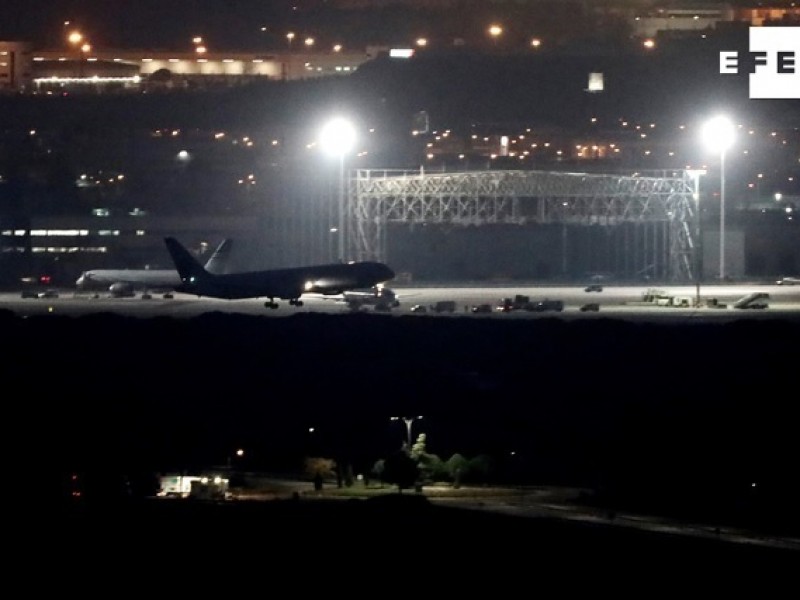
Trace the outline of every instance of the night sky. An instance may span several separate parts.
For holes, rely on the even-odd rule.
[[[0,39],[28,39],[43,47],[57,47],[62,41],[65,21],[85,32],[96,46],[117,47],[188,47],[192,36],[214,34],[214,41],[221,44],[233,43],[238,38],[242,43],[255,40],[260,30],[256,24],[263,19],[264,25],[273,25],[279,21],[284,23],[292,11],[287,8],[291,3],[283,0],[271,1],[243,0],[182,0],[178,2],[151,0],[138,0],[134,2],[123,0],[35,0],[25,3],[24,8],[10,0],[1,0],[0,7],[3,17],[0,21]]]

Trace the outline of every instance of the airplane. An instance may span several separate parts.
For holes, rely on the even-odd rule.
[[[181,279],[177,269],[97,269],[84,271],[76,281],[76,288],[81,291],[107,289],[113,297],[130,297],[134,295],[136,289],[154,290],[173,290],[182,284]],[[205,268],[212,273],[220,273],[224,272],[228,262],[232,245],[232,239],[224,239],[206,263]]]
[[[800,285],[800,277],[783,277],[775,283],[778,285]]]
[[[274,309],[278,307],[275,298],[285,299],[293,306],[303,306],[301,296],[306,293],[317,293],[325,295],[342,294],[346,291],[378,285],[394,278],[394,271],[383,263],[366,261],[343,264],[331,264],[226,274],[215,274],[208,271],[173,237],[166,237],[165,242],[182,281],[181,285],[176,288],[178,292],[215,298],[230,299],[240,299],[268,297],[265,307]]]

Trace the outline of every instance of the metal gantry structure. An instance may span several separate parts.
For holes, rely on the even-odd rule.
[[[698,178],[689,170],[636,172],[628,174],[605,174],[520,170],[441,172],[357,169],[349,171],[347,179],[346,207],[347,223],[347,255],[352,260],[386,260],[386,231],[389,224],[435,224],[453,226],[480,226],[493,224],[589,226],[615,227],[633,224],[630,236],[636,240],[625,244],[634,255],[631,259],[642,271],[649,268],[660,278],[677,281],[693,281],[696,273]]]

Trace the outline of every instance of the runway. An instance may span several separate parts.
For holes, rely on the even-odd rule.
[[[686,299],[689,305],[684,307],[660,306],[643,302],[643,295],[650,289],[646,286],[604,286],[601,292],[587,292],[583,286],[481,285],[476,284],[416,286],[392,286],[401,304],[389,312],[374,313],[384,316],[442,317],[447,318],[460,317],[502,319],[560,318],[565,319],[610,318],[641,321],[669,321],[761,319],[800,319],[800,286],[737,283],[729,285],[707,285],[700,288],[700,307],[694,307],[698,292],[696,286],[656,286],[668,295]],[[304,312],[351,313],[352,309],[335,296],[303,295],[303,307],[291,306],[283,300],[277,309],[265,308],[264,299],[224,300],[176,294],[170,300],[154,293],[150,299],[143,299],[140,294],[130,298],[114,298],[106,294],[95,295],[77,292],[73,289],[58,289],[58,297],[44,298],[23,298],[19,291],[0,293],[0,307],[23,317],[47,314],[73,316],[108,313],[147,318],[152,317],[190,318],[209,312],[285,317]],[[502,312],[496,309],[500,299],[524,294],[534,303],[546,299],[563,301],[563,310],[536,312],[521,310]],[[769,293],[769,307],[765,309],[734,309],[731,304],[751,292]],[[454,301],[456,307],[454,312],[437,313],[430,308],[439,301]],[[488,304],[491,312],[475,313],[472,308]],[[580,308],[590,303],[597,304],[599,311],[584,311]],[[710,298],[725,306],[717,309],[708,306]],[[414,312],[413,307],[424,307],[425,313]],[[373,307],[362,307],[361,312],[374,312]]]

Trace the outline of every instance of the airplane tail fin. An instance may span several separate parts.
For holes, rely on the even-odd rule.
[[[165,241],[168,250],[181,279],[185,284],[200,281],[207,278],[209,274],[199,262],[173,237],[166,237]]]
[[[225,238],[220,244],[206,263],[204,268],[207,272],[215,274],[224,274],[227,270],[229,264],[231,249],[234,241],[229,238]]]

